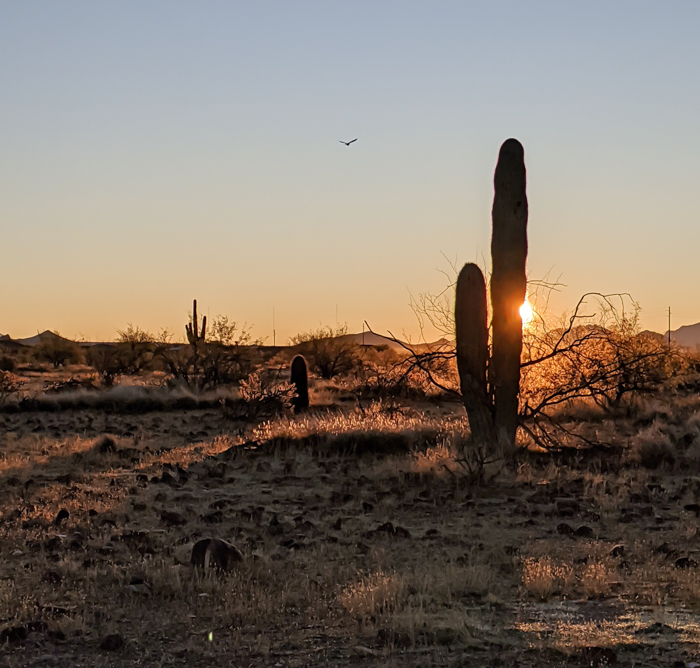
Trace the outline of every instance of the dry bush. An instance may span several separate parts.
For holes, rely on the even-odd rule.
[[[171,385],[184,385],[195,391],[205,391],[228,385],[235,385],[252,374],[258,364],[254,347],[245,345],[226,345],[222,343],[200,343],[195,346],[183,345],[160,344],[156,349],[154,365],[171,375],[172,380]]]
[[[578,580],[577,584],[583,595],[589,598],[596,598],[610,595],[611,591],[611,583],[615,578],[615,573],[609,565],[602,561],[592,561],[585,565],[582,572],[578,576]]]
[[[19,377],[8,371],[0,370],[0,407],[3,407],[10,398],[20,392],[24,382]]]
[[[523,330],[520,389],[520,427],[534,444],[544,448],[557,448],[575,441],[592,443],[582,432],[565,424],[568,415],[556,413],[580,399],[591,401],[608,413],[618,413],[629,396],[658,391],[667,380],[688,367],[684,357],[665,345],[661,337],[639,331],[639,305],[626,294],[610,295],[588,293],[581,298],[571,314],[558,320],[548,313],[549,294],[558,286],[539,281],[531,281],[529,301],[533,304],[534,318]],[[438,295],[424,294],[410,301],[422,329],[427,323],[448,337],[432,349],[412,351],[404,364],[406,368],[423,373],[431,383],[445,391],[459,394],[459,385],[453,371],[455,354],[454,336],[453,291],[454,281]]]
[[[499,448],[498,444],[486,443],[477,441],[471,435],[467,436],[462,432],[455,431],[448,436],[451,448],[457,455],[455,461],[469,482],[479,484],[483,483],[497,475],[502,469],[506,461],[506,453]]]
[[[572,568],[562,562],[557,562],[549,557],[527,558],[522,562],[522,585],[526,591],[542,601],[546,601],[554,595],[560,593],[570,582],[572,575]]]
[[[246,379],[241,381],[239,388],[240,397],[246,406],[246,417],[251,419],[259,416],[291,411],[292,406],[292,399],[296,394],[296,387],[287,381],[281,382],[273,378],[269,374],[265,374],[258,371],[249,375]]]
[[[122,357],[122,350],[115,344],[97,344],[90,347],[87,352],[86,357],[87,364],[93,367],[101,377],[103,382],[106,387],[112,387],[116,378],[124,373],[126,367],[124,359]]]
[[[55,369],[69,362],[76,363],[82,362],[84,355],[78,344],[74,342],[60,339],[53,339],[40,344],[34,351],[35,359],[46,361],[52,364]]]
[[[381,614],[395,609],[404,600],[406,593],[406,584],[404,578],[395,572],[387,573],[379,571],[362,577],[357,581],[345,587],[338,596],[339,603],[352,615],[358,619],[363,621],[374,618]]]
[[[655,469],[666,463],[673,465],[675,461],[675,449],[668,435],[662,430],[659,421],[655,420],[653,424],[641,430],[632,438],[628,455],[629,459],[645,468]]]
[[[479,623],[466,609],[463,601],[488,594],[495,581],[495,572],[490,564],[481,561],[472,555],[467,563],[446,562],[441,568],[435,568],[433,564],[426,564],[405,572],[379,570],[343,588],[338,598],[341,605],[369,631],[388,644],[413,645],[449,645],[463,642],[472,637]]]
[[[313,372],[317,373],[322,379],[331,379],[335,377],[348,374],[357,368],[360,363],[360,348],[348,334],[347,324],[334,329],[328,326],[307,332],[298,334],[290,338],[289,344],[297,347],[299,352],[307,359]]]
[[[391,362],[381,363],[363,363],[355,374],[353,391],[359,399],[395,399],[399,398],[415,400],[425,398],[430,392],[433,386],[425,372],[418,367],[407,362],[407,357],[394,354]]]

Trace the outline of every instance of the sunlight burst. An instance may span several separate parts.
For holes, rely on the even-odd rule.
[[[529,324],[533,317],[533,311],[532,307],[526,297],[526,299],[519,310],[523,325],[525,326]]]

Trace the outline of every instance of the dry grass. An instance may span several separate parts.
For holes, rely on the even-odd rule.
[[[528,558],[523,561],[522,568],[522,584],[525,590],[541,601],[548,601],[553,595],[562,593],[570,583],[573,572],[572,568],[562,562],[557,562],[548,557]]]
[[[345,587],[338,597],[340,604],[352,615],[361,621],[375,618],[379,615],[395,610],[404,597],[406,589],[406,583],[403,577],[394,572],[390,573],[376,572],[361,578]]]
[[[686,402],[679,407],[689,422],[681,423],[666,404],[645,407],[652,422],[635,426],[633,418],[620,419],[616,438],[626,438],[630,450],[614,468],[580,457],[523,458],[519,467],[475,484],[459,464],[467,426],[453,407],[397,406],[376,403],[365,409],[327,411],[247,425],[226,423],[219,410],[118,415],[94,411],[5,415],[0,420],[0,549],[0,629],[40,620],[50,628],[0,650],[0,658],[10,665],[27,665],[50,650],[67,665],[218,665],[224,661],[238,665],[457,665],[501,659],[509,665],[544,666],[542,648],[574,652],[592,647],[609,648],[636,665],[654,665],[644,657],[659,641],[648,615],[670,610],[680,615],[663,641],[667,657],[700,649],[700,579],[700,520],[693,504],[700,502],[700,482],[666,463],[652,470],[637,465],[635,449],[666,436],[676,454],[693,454],[693,442],[681,449],[682,434],[697,430],[698,403]],[[236,544],[244,554],[244,562],[229,574],[198,573],[188,564],[192,544],[202,537],[217,537]],[[99,649],[102,637],[112,633],[123,635],[125,647],[111,654]],[[340,446],[362,438],[374,445],[359,459]],[[399,435],[406,449],[387,455],[384,445]],[[163,519],[166,510],[179,516],[173,524]],[[55,522],[62,508],[70,517]],[[599,419],[596,429],[612,429]]]

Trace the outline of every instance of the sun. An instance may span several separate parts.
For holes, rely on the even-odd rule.
[[[526,297],[526,299],[523,304],[520,306],[519,311],[522,320],[523,326],[528,325],[531,321],[533,317],[533,311],[532,307]]]

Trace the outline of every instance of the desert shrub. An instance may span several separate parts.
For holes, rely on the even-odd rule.
[[[634,436],[631,442],[629,454],[630,460],[648,469],[655,469],[667,463],[672,465],[675,461],[675,450],[669,436],[661,430],[659,422],[655,421],[652,425],[641,430]]]
[[[258,363],[254,346],[238,345],[225,345],[221,343],[201,343],[195,346],[189,345],[172,346],[168,344],[159,346],[155,353],[157,367],[172,375],[173,384],[183,384],[192,389],[200,391],[210,390],[222,386],[236,384],[245,379],[254,371]]]
[[[4,406],[7,401],[14,395],[18,394],[23,383],[17,376],[8,371],[0,370],[0,407]]]
[[[455,462],[459,467],[462,474],[466,476],[467,481],[476,484],[480,484],[491,478],[501,470],[505,460],[504,453],[499,451],[490,443],[479,442],[472,436],[465,437],[462,432],[453,432],[448,438],[450,448],[455,454]]]
[[[572,577],[572,568],[564,563],[554,561],[549,556],[540,558],[526,558],[522,564],[522,583],[525,590],[540,600],[545,601],[565,588]]]
[[[78,363],[82,360],[83,356],[79,346],[74,342],[56,338],[45,341],[38,346],[35,350],[35,355],[36,359],[49,362],[56,368],[69,362]]]
[[[395,609],[406,597],[406,586],[405,579],[400,575],[394,572],[388,573],[378,571],[369,575],[362,577],[356,582],[350,584],[343,589],[338,597],[340,604],[352,615],[359,620],[365,620],[369,618],[375,618],[381,614]]]
[[[563,426],[564,413],[556,414],[560,407],[581,399],[593,402],[609,415],[627,410],[631,397],[658,392],[667,381],[688,367],[686,356],[667,346],[660,335],[640,331],[640,306],[626,294],[608,295],[589,293],[583,296],[570,314],[557,319],[548,312],[549,294],[558,286],[539,281],[529,283],[531,293],[528,299],[535,315],[523,329],[519,406],[519,426],[531,441],[544,448],[559,447],[572,439],[587,440]],[[459,394],[459,384],[449,372],[442,375],[431,367],[448,370],[455,358],[453,299],[454,282],[437,295],[425,294],[410,301],[421,327],[428,323],[446,337],[442,344],[427,350],[417,349],[408,358],[406,364],[423,372],[435,386]]]
[[[119,373],[123,375],[136,375],[151,368],[154,356],[158,343],[168,343],[173,336],[166,330],[162,330],[158,336],[134,326],[128,322],[126,330],[118,330],[117,344],[119,349],[114,358],[114,362],[119,362],[121,367]]]
[[[87,364],[93,367],[101,377],[104,384],[108,387],[112,386],[116,377],[123,374],[125,369],[125,363],[121,356],[121,350],[117,344],[96,344],[88,349],[86,356]]]
[[[426,373],[411,364],[407,355],[390,349],[381,350],[373,349],[366,349],[361,351],[360,364],[356,367],[352,381],[354,386],[353,391],[361,399],[372,399],[381,400],[397,398],[412,399],[422,399],[431,390],[432,386]]]
[[[252,418],[291,410],[293,398],[296,392],[295,387],[289,382],[279,382],[268,374],[258,372],[249,374],[246,379],[241,381],[239,386],[240,397],[245,404],[245,417]]]
[[[230,320],[227,316],[221,315],[217,315],[211,322],[208,332],[208,337],[210,342],[217,343],[223,346],[243,346],[252,345],[259,342],[253,341],[247,323],[240,324],[236,321]]]
[[[312,370],[324,379],[331,379],[337,376],[348,374],[359,366],[361,358],[360,348],[349,334],[347,324],[334,329],[328,326],[297,335],[290,338],[290,345],[296,346],[298,350],[308,360]]]
[[[225,316],[219,315],[212,322],[208,330],[202,327],[202,337],[197,339],[193,338],[188,345],[172,345],[167,337],[161,336],[156,346],[154,354],[154,367],[171,374],[173,384],[177,385],[182,384],[194,390],[201,391],[211,390],[221,386],[237,384],[254,372],[258,362],[256,346],[259,342],[252,340],[247,324],[241,325]],[[191,315],[189,328],[193,328],[194,322]],[[203,338],[206,330],[209,340]]]
[[[97,389],[95,382],[95,378],[91,376],[86,378],[78,378],[72,377],[67,380],[54,382],[46,386],[44,390],[45,394],[58,394],[67,392],[71,392],[82,389]]]
[[[524,415],[531,415],[545,407],[555,407],[573,399],[588,398],[609,412],[618,408],[627,396],[653,392],[659,389],[664,381],[677,371],[681,358],[667,348],[659,338],[639,331],[639,309],[635,303],[631,312],[614,308],[604,298],[595,322],[576,324],[577,319],[586,317],[575,314],[559,327],[553,327],[540,323],[525,329],[521,382],[521,402]]]

